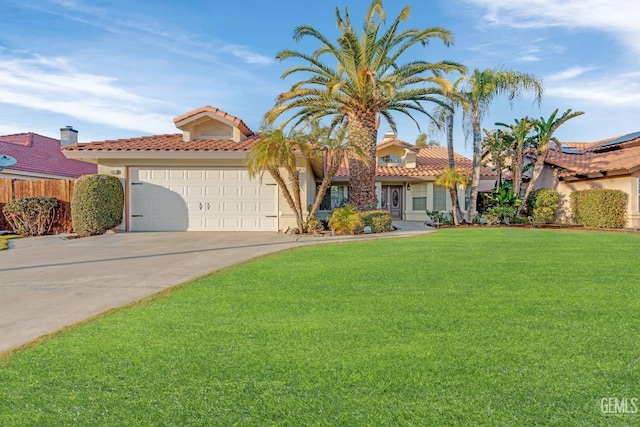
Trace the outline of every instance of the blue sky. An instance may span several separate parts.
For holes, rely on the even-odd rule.
[[[259,129],[264,113],[272,107],[276,96],[295,82],[295,78],[280,79],[283,70],[296,64],[291,61],[279,62],[273,58],[280,49],[293,49],[310,52],[318,45],[306,42],[296,44],[291,37],[296,25],[310,24],[335,41],[335,6],[348,6],[353,21],[359,26],[369,1],[323,0],[295,0],[227,2],[207,1],[112,0],[108,1],[54,0],[0,0],[0,113],[0,135],[30,131],[57,138],[61,127],[73,124],[82,142],[177,132],[171,119],[200,106],[211,105],[243,119],[254,131]],[[410,50],[406,59],[451,60],[482,69],[500,66],[530,73],[544,79],[545,95],[540,109],[527,94],[511,108],[506,101],[496,101],[482,125],[491,129],[496,121],[510,122],[525,115],[547,117],[555,108],[581,110],[587,114],[565,124],[556,135],[564,141],[593,141],[640,130],[640,4],[635,0],[424,0],[412,3],[412,14],[402,28],[440,26],[453,31],[456,43],[447,49],[437,42]],[[398,116],[399,138],[413,143],[419,131],[411,121]],[[407,1],[385,0],[389,20],[394,18]],[[456,125],[456,145],[459,152],[469,154],[460,125]],[[428,129],[427,117],[416,114],[424,131]],[[384,121],[378,135],[389,129]]]

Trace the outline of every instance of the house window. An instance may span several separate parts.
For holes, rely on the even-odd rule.
[[[427,184],[417,184],[412,186],[411,191],[413,198],[413,211],[427,211]]]
[[[438,185],[434,185],[433,208],[433,210],[438,211],[446,211],[446,200],[448,192],[446,188]]]
[[[340,207],[345,205],[347,201],[347,185],[337,185],[335,186],[330,186],[327,190],[322,201],[320,206],[320,210],[331,210],[337,207]],[[318,187],[316,191],[320,188]]]
[[[467,211],[469,207],[470,201],[471,191],[471,187],[469,184],[465,189],[465,195],[464,210]]]
[[[379,161],[380,165],[384,166],[385,165],[396,164],[400,164],[402,163],[402,159],[398,156],[393,154],[389,154],[380,158]]]

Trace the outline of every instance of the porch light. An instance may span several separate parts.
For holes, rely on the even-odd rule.
[[[407,188],[406,186],[407,191],[410,191],[411,190],[411,186],[410,183],[407,183]]]

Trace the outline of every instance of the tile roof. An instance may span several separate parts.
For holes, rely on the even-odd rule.
[[[248,151],[258,141],[259,137],[254,135],[245,140],[240,142],[236,142],[229,140],[196,140],[184,143],[182,134],[165,134],[125,139],[111,140],[77,144],[64,147],[63,150],[67,151],[151,151]]]
[[[416,167],[412,168],[393,166],[378,166],[376,172],[376,176],[381,177],[396,177],[400,178],[423,177],[435,177],[443,173],[448,167],[448,155],[446,147],[432,146],[427,147],[416,147],[420,149],[416,155]],[[462,155],[455,153],[454,160],[457,168],[461,170],[465,170],[470,173],[472,169],[472,161]],[[340,169],[336,175],[338,177],[347,177],[349,173],[346,163]],[[489,176],[493,177],[498,175],[494,171],[483,167],[481,170],[481,176]]]
[[[17,160],[16,164],[4,169],[30,173],[34,173],[74,178],[87,174],[97,174],[97,165],[77,160],[67,159],[62,152],[59,140],[33,133],[22,133],[20,134],[0,136],[0,153],[13,157]]]
[[[191,111],[177,117],[173,119],[174,123],[177,124],[190,118],[202,113],[209,113],[220,116],[220,117],[233,122],[237,124],[239,129],[245,136],[249,136],[254,134],[252,130],[240,119],[217,108],[210,106],[204,106]]]
[[[630,173],[640,168],[640,132],[633,133],[590,143],[562,143],[560,152],[550,149],[545,162],[556,169],[558,178],[575,177],[586,177],[600,174],[605,175],[611,172]]]

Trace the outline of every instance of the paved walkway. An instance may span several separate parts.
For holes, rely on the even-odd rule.
[[[19,346],[106,311],[135,301],[181,283],[234,264],[267,254],[303,245],[346,241],[413,236],[434,231],[420,223],[398,222],[399,230],[390,233],[353,236],[332,236],[316,237],[247,232],[201,232],[119,233],[71,240],[65,236],[49,236],[12,240],[8,251],[0,251],[0,353]]]

